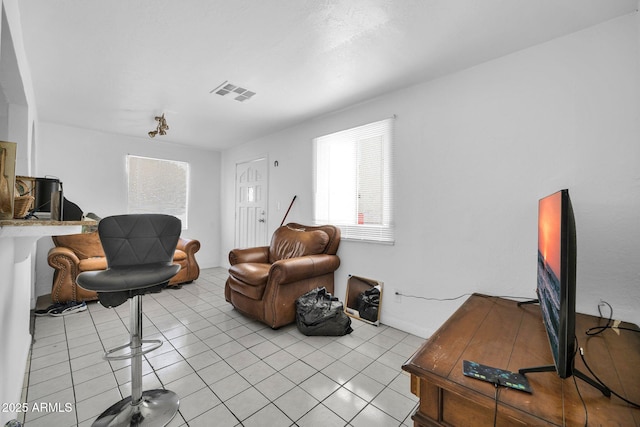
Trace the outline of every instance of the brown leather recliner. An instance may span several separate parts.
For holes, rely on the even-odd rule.
[[[334,271],[340,266],[340,258],[336,255],[340,241],[340,229],[332,225],[316,226],[306,226],[295,223],[290,223],[280,227],[274,232],[270,246],[231,250],[229,257],[230,264],[229,275],[225,287],[225,298],[239,311],[266,324],[275,329],[295,321],[295,302],[298,297],[317,287],[325,287],[328,292],[334,293]]]
[[[106,270],[107,262],[98,233],[94,232],[70,235],[52,236],[55,246],[49,250],[47,259],[50,266],[55,269],[52,286],[51,298],[54,303],[63,303],[69,301],[83,301],[98,300],[97,293],[83,288],[77,284],[76,278],[79,273],[86,271]],[[198,278],[200,270],[195,258],[195,254],[200,248],[200,241],[193,239],[180,238],[174,256],[174,263],[181,265],[181,270],[169,281],[169,286],[174,286],[185,283],[189,283]]]

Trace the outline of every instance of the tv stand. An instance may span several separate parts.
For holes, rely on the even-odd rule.
[[[582,372],[580,370],[574,369],[572,375],[576,376],[590,385],[595,388],[601,391],[604,396],[609,397],[611,396],[611,392],[609,388],[593,379]],[[556,372],[556,368],[555,365],[547,365],[538,367],[522,368],[517,371],[524,376],[526,373],[547,372]]]
[[[496,390],[493,384],[463,375],[463,360],[469,360],[514,372],[523,366],[552,366],[553,360],[539,307],[501,298],[474,294],[443,324],[402,367],[411,375],[411,390],[421,401],[412,417],[415,427],[493,425],[495,415],[497,425],[512,425],[579,426],[585,424],[585,411],[582,400],[586,406],[590,425],[640,426],[640,410],[630,406],[615,396],[607,399],[599,387],[591,387],[581,381],[560,378],[556,373],[543,371],[528,377],[532,394],[506,388],[501,390],[496,405]],[[601,381],[633,402],[640,399],[640,334],[607,330],[595,337],[589,337],[583,332],[599,323],[600,318],[583,314],[576,314],[576,336],[590,366]],[[586,368],[579,356],[575,361],[575,368],[586,373]],[[621,326],[638,329],[635,325],[622,321]],[[574,370],[575,375],[588,382],[583,376]]]

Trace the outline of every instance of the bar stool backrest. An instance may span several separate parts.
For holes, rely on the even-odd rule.
[[[172,263],[176,246],[181,233],[181,221],[174,216],[162,214],[136,214],[111,216],[101,220],[98,227],[99,236],[106,256],[108,268],[160,263]]]

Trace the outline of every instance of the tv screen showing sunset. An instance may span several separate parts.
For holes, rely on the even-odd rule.
[[[559,192],[540,200],[539,205],[538,228],[538,255],[537,278],[537,287],[539,302],[542,310],[543,320],[547,329],[554,359],[557,365],[559,354],[559,340],[561,293],[561,270],[562,214],[562,193]]]

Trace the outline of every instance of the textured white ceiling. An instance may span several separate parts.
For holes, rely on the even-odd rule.
[[[636,10],[638,0],[216,0],[29,0],[20,2],[25,48],[30,65],[39,118],[43,121],[145,138],[155,124],[153,117],[164,112],[171,130],[161,140],[220,150],[373,97],[481,63]],[[209,93],[225,80],[258,93],[250,100],[243,103]]]

